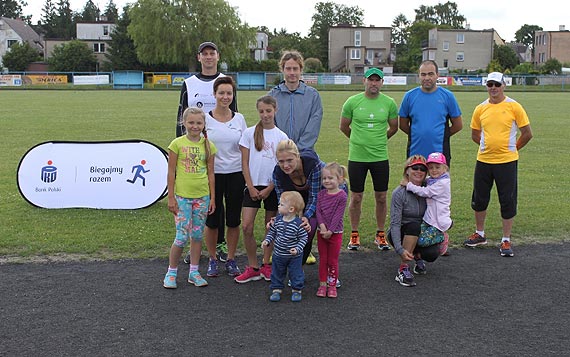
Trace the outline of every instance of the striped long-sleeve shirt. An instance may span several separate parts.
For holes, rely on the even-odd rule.
[[[339,233],[343,231],[343,222],[347,199],[347,193],[341,189],[337,194],[329,194],[325,188],[319,192],[317,199],[316,215],[318,224],[324,224],[327,228],[329,230],[334,233]]]
[[[302,221],[299,217],[295,217],[293,220],[288,222],[284,220],[282,215],[278,215],[275,220],[274,223],[270,228],[265,239],[269,243],[274,243],[274,254],[281,256],[291,256],[290,249],[296,247],[298,255],[302,255],[304,246],[305,246],[308,240],[308,235],[305,229],[301,227]]]

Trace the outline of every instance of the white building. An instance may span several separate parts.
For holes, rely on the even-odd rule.
[[[20,19],[13,19],[4,17],[0,17],[0,68],[2,67],[1,60],[5,54],[9,51],[10,47],[16,43],[22,44],[25,42],[29,43],[32,47],[37,49],[39,53],[43,53],[43,45],[40,37],[30,26]]]

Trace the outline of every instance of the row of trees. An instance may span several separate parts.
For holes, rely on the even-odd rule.
[[[103,12],[91,0],[87,0],[82,10],[78,12],[71,11],[69,0],[44,0],[41,20],[33,27],[46,38],[59,38],[71,41],[75,36],[75,26],[78,21],[91,22],[105,20],[117,23],[107,55],[108,63],[103,70],[138,69],[161,71],[193,70],[197,67],[195,52],[198,44],[207,39],[217,43],[223,53],[223,59],[232,71],[245,70],[275,71],[281,51],[285,49],[298,49],[307,59],[306,72],[320,72],[328,69],[328,31],[330,27],[345,24],[363,26],[364,10],[357,6],[349,6],[328,2],[316,3],[309,35],[303,38],[299,32],[288,33],[285,29],[253,28],[242,22],[235,9],[224,0],[187,0],[173,1],[139,0],[125,7],[120,15],[114,1],[109,0]],[[450,1],[432,6],[420,5],[413,21],[400,14],[395,17],[392,23],[392,46],[396,54],[396,60],[392,64],[396,73],[414,72],[422,58],[422,47],[428,40],[428,31],[435,26],[444,29],[462,29],[466,21],[455,3]],[[73,41],[59,47],[50,60],[51,69],[63,71],[86,71],[96,63],[92,53],[80,49],[80,43]],[[534,71],[530,64],[519,65],[518,56],[510,46],[495,46],[493,60],[486,70],[515,71]],[[3,59],[4,66],[18,71],[28,61],[38,59],[29,45],[13,46],[13,49]],[[254,41],[256,30],[268,33],[270,53],[268,61],[256,62],[250,58],[248,45]],[[0,16],[19,17],[30,21],[30,17],[22,15],[22,8],[26,6],[25,0],[1,0]],[[515,34],[516,40],[532,48],[535,31],[542,30],[540,26],[524,24]],[[544,68],[548,73],[560,71],[561,64],[555,60]]]

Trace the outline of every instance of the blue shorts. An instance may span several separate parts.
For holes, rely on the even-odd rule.
[[[178,206],[178,212],[175,218],[176,232],[176,236],[173,244],[178,247],[182,248],[187,244],[189,239],[197,241],[202,241],[206,218],[210,201],[210,197],[206,196],[199,198],[187,198],[175,196]]]

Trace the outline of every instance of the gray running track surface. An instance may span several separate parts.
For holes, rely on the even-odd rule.
[[[219,278],[208,278],[209,287],[198,288],[185,282],[189,268],[182,264],[179,269],[177,290],[166,290],[161,285],[167,266],[167,260],[140,260],[0,265],[0,356],[290,356],[350,355],[417,356],[567,356],[570,321],[570,263],[570,243],[514,246],[515,258],[501,258],[496,247],[452,250],[452,255],[428,264],[428,275],[416,277],[417,287],[401,287],[394,279],[399,264],[395,252],[342,252],[340,262],[340,276],[343,284],[337,299],[315,297],[318,284],[318,265],[305,266],[306,284],[301,303],[290,302],[290,289],[285,289],[281,303],[269,302],[269,283],[262,280],[239,285],[226,275],[223,267]],[[206,261],[203,257],[200,268],[205,277]],[[238,263],[244,269],[245,257],[239,256]]]

